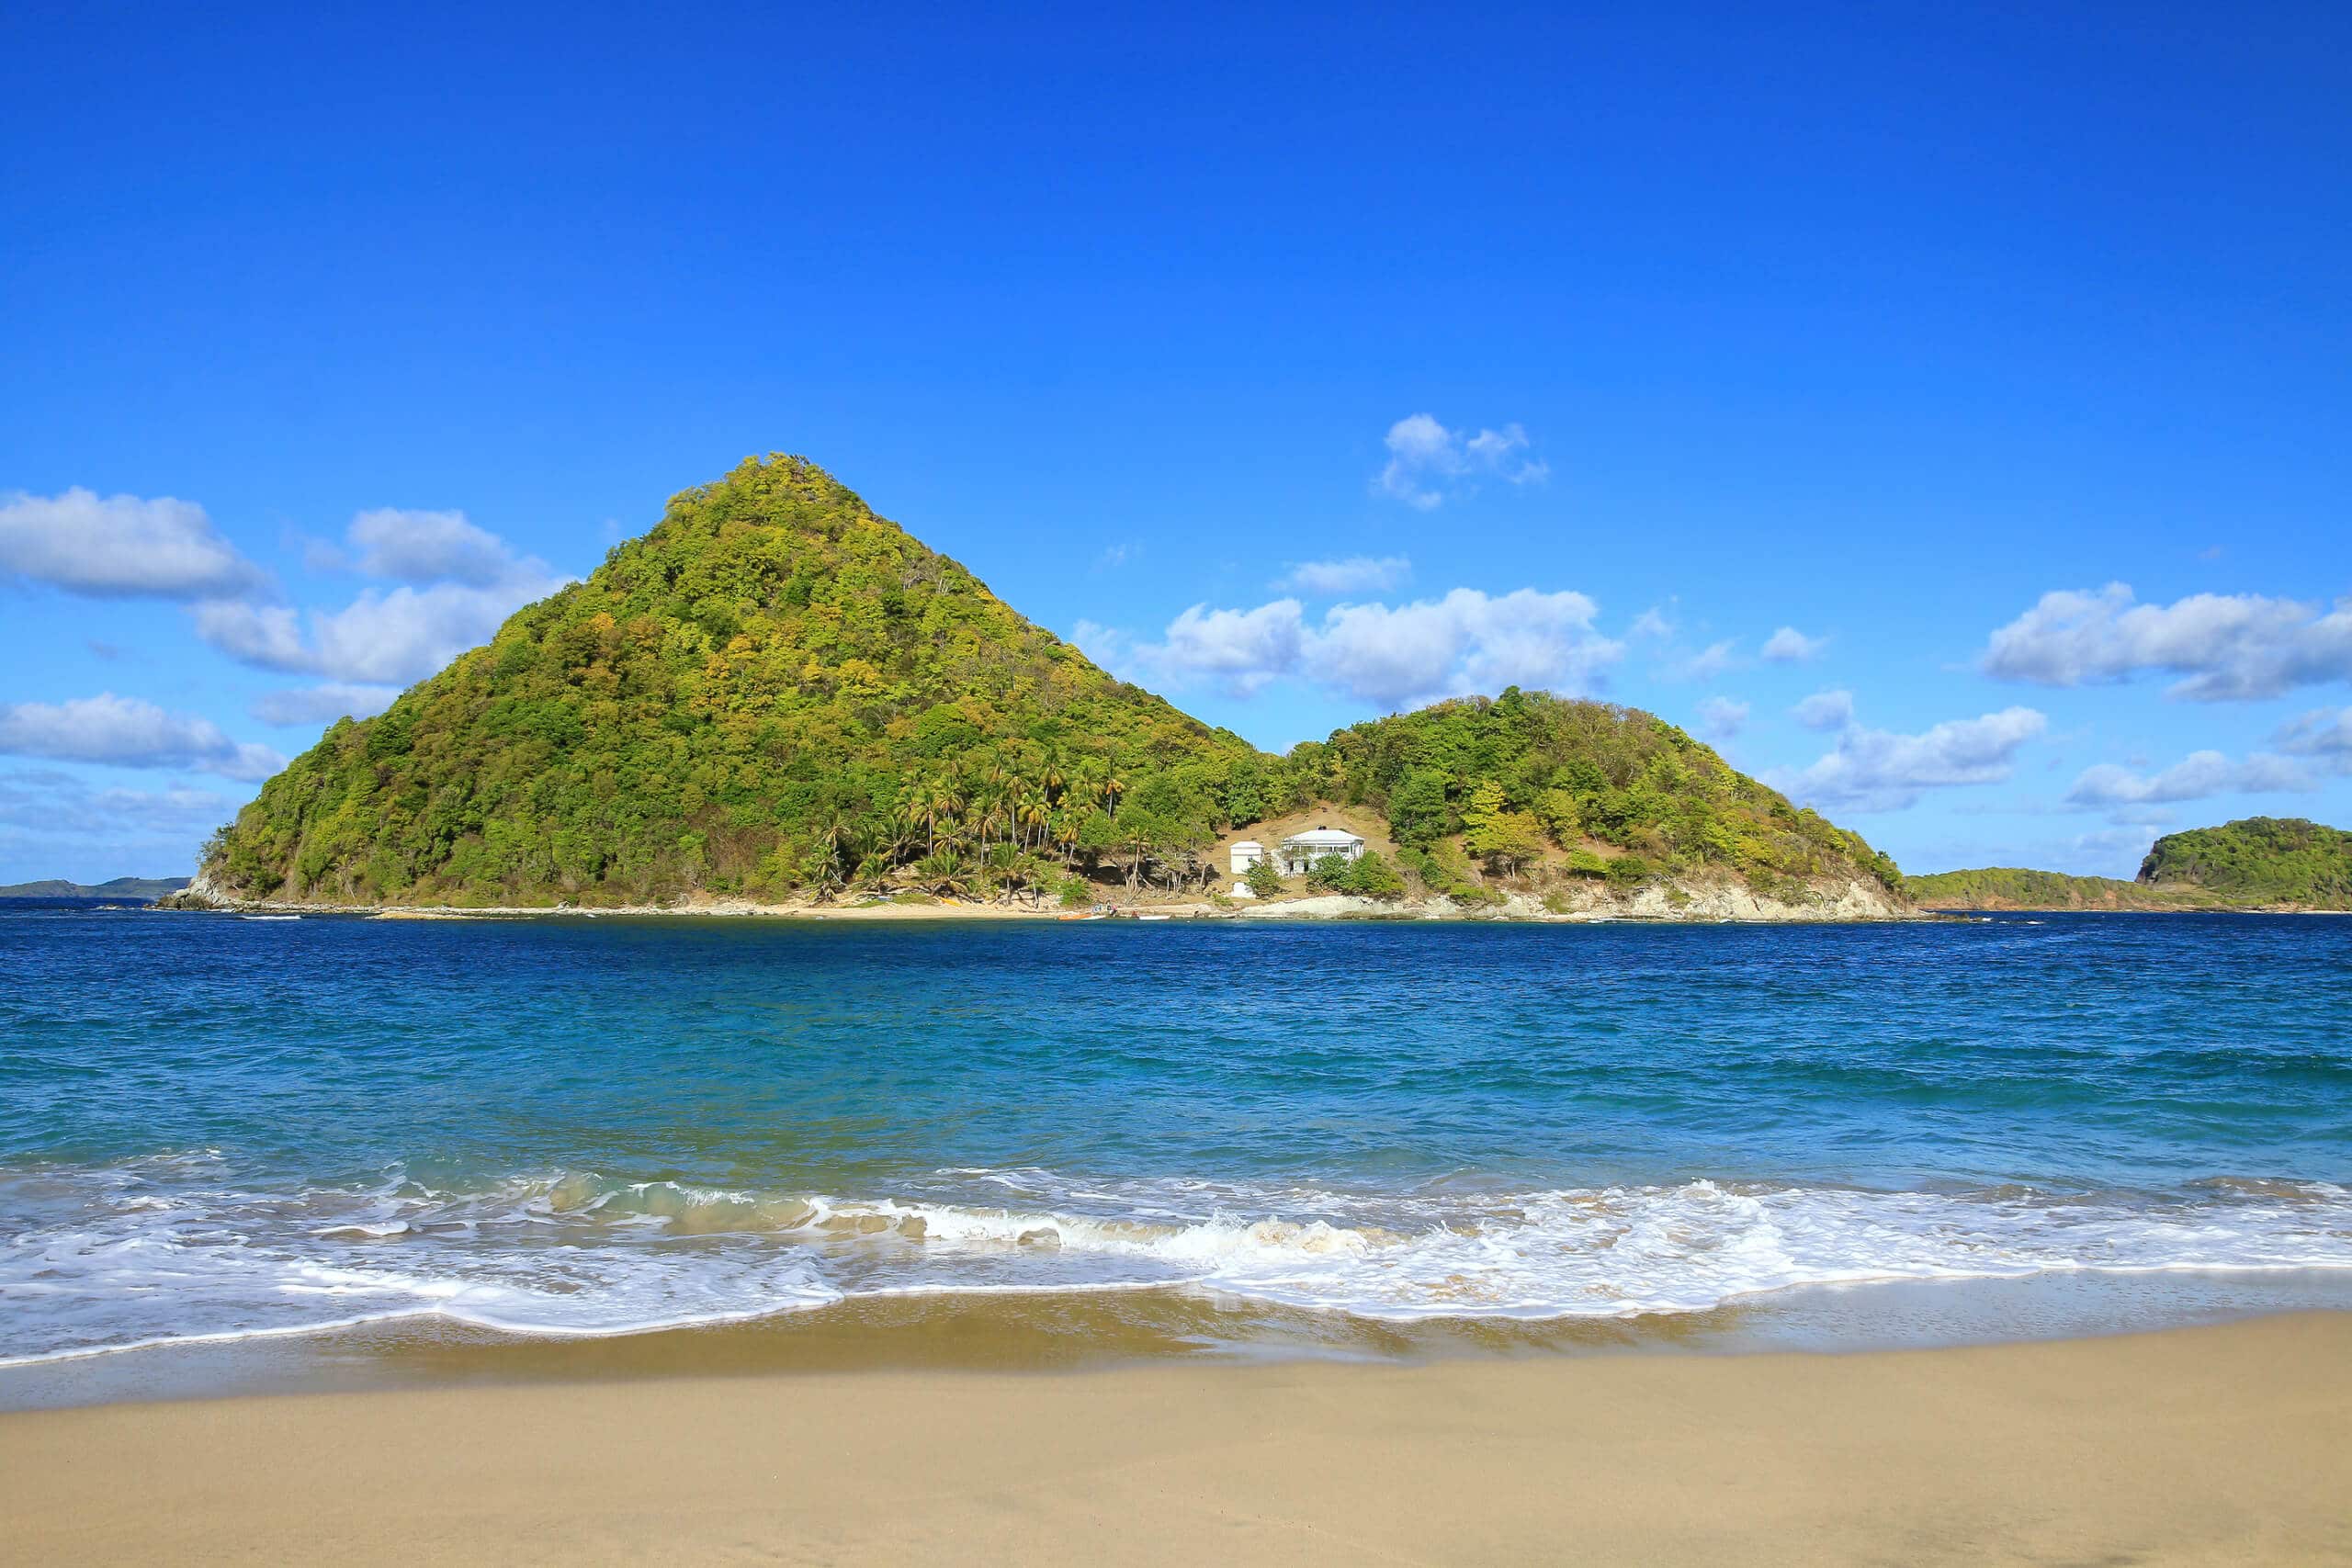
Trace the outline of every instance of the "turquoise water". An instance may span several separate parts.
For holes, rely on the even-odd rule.
[[[0,904],[0,1361],[424,1314],[526,1333],[608,1333],[760,1316],[876,1293],[1180,1287],[1225,1298],[1386,1319],[1623,1317],[1694,1312],[1817,1284],[2114,1271],[2352,1269],[2352,919],[2232,917],[2056,917],[1890,927],[840,923],[621,919],[446,922],[182,916]]]

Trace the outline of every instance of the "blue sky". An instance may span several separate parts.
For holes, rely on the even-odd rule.
[[[1274,749],[1398,705],[1513,679],[1650,707],[1890,850],[1908,870],[2015,863],[2129,875],[2154,833],[2262,811],[2352,824],[2352,15],[2342,7],[1623,8],[946,15],[416,7],[375,17],[32,6],[8,21],[0,261],[0,879],[186,872],[200,839],[339,708],[374,706],[750,452],[805,452],[1034,617],[1196,712]]]

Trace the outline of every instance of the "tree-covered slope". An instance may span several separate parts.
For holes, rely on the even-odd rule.
[[[1117,802],[1146,772],[1183,806],[1214,816],[1257,809],[1247,777],[1261,765],[1253,748],[1116,679],[1004,604],[961,565],[927,548],[811,463],[777,456],[674,497],[650,534],[617,547],[590,579],[515,614],[493,637],[367,722],[339,722],[266,787],[207,851],[208,879],[232,896],[366,900],[418,897],[670,897],[697,887],[773,894],[854,876],[864,860],[895,863],[916,845],[937,853],[943,819],[987,817],[994,843],[1041,843],[1040,790],[1075,830],[1096,807]]]
[[[2155,840],[2139,871],[2138,882],[2152,886],[2191,885],[2239,905],[2292,905],[2321,908],[2352,908],[2352,833],[2298,818],[2253,818],[2169,835]]]
[[[1369,804],[1388,818],[1396,842],[1424,858],[1419,869],[1430,881],[1459,880],[1448,858],[1476,863],[1487,872],[1532,869],[1631,884],[1650,876],[1744,879],[1753,889],[1795,898],[1815,881],[1874,883],[1899,895],[1902,879],[1893,862],[1861,840],[1728,765],[1717,753],[1679,728],[1642,710],[1512,690],[1497,699],[1463,699],[1340,729],[1326,742],[1301,745],[1285,761],[1295,795]]]
[[[1104,672],[803,459],[775,456],[674,498],[651,533],[616,548],[591,579],[517,613],[495,636],[367,722],[338,722],[208,845],[200,896],[351,902],[641,902],[704,892],[767,898],[860,889],[990,894],[1030,887],[1082,897],[1094,883],[1206,889],[1229,874],[1209,852],[1220,831],[1321,802],[1359,805],[1390,818],[1405,865],[1364,867],[1362,888],[1487,898],[1499,886],[1736,881],[1790,902],[1854,882],[1900,890],[1895,868],[1867,844],[1744,775],[1679,729],[1636,710],[1512,690],[1354,726],[1276,759]]]

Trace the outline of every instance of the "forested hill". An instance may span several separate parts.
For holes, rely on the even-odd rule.
[[[2190,885],[2238,904],[2352,908],[2352,833],[2298,818],[2253,818],[2165,836],[2154,843],[2138,874],[2139,883],[2151,886]]]
[[[1401,864],[1366,865],[1350,891],[1493,899],[1500,887],[1611,897],[1648,883],[1734,884],[1791,903],[1900,886],[1894,865],[1862,841],[1736,771],[1681,730],[1638,711],[1513,690],[1356,726],[1277,759],[1103,671],[802,458],[775,456],[674,498],[652,532],[616,548],[591,579],[517,613],[495,636],[367,722],[339,721],[208,845],[199,897],[339,902],[662,902],[698,892],[766,899],[850,891],[995,894],[1025,887],[1082,900],[1097,884],[1203,889],[1231,880],[1210,851],[1230,829],[1329,801],[1389,818]]]
[[[929,549],[806,459],[775,456],[675,497],[650,534],[616,547],[590,579],[515,614],[492,638],[366,722],[342,721],[272,781],[207,852],[207,868],[224,891],[342,899],[601,892],[657,899],[707,886],[775,896],[935,852],[943,819],[1020,820],[1034,845],[1050,790],[1057,800],[1117,801],[1144,774],[1229,808],[1253,808],[1247,778],[1261,765],[1253,748],[1116,679],[1008,607],[958,563]]]

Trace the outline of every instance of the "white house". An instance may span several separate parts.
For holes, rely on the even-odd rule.
[[[1264,846],[1256,840],[1245,840],[1235,842],[1229,852],[1231,874],[1237,876],[1245,876],[1250,869],[1267,857]]]
[[[1350,863],[1358,860],[1365,851],[1365,840],[1361,836],[1328,827],[1318,827],[1285,839],[1282,841],[1279,856],[1284,874],[1300,874],[1310,869],[1316,861],[1336,855]],[[1237,860],[1240,850],[1237,845]]]

